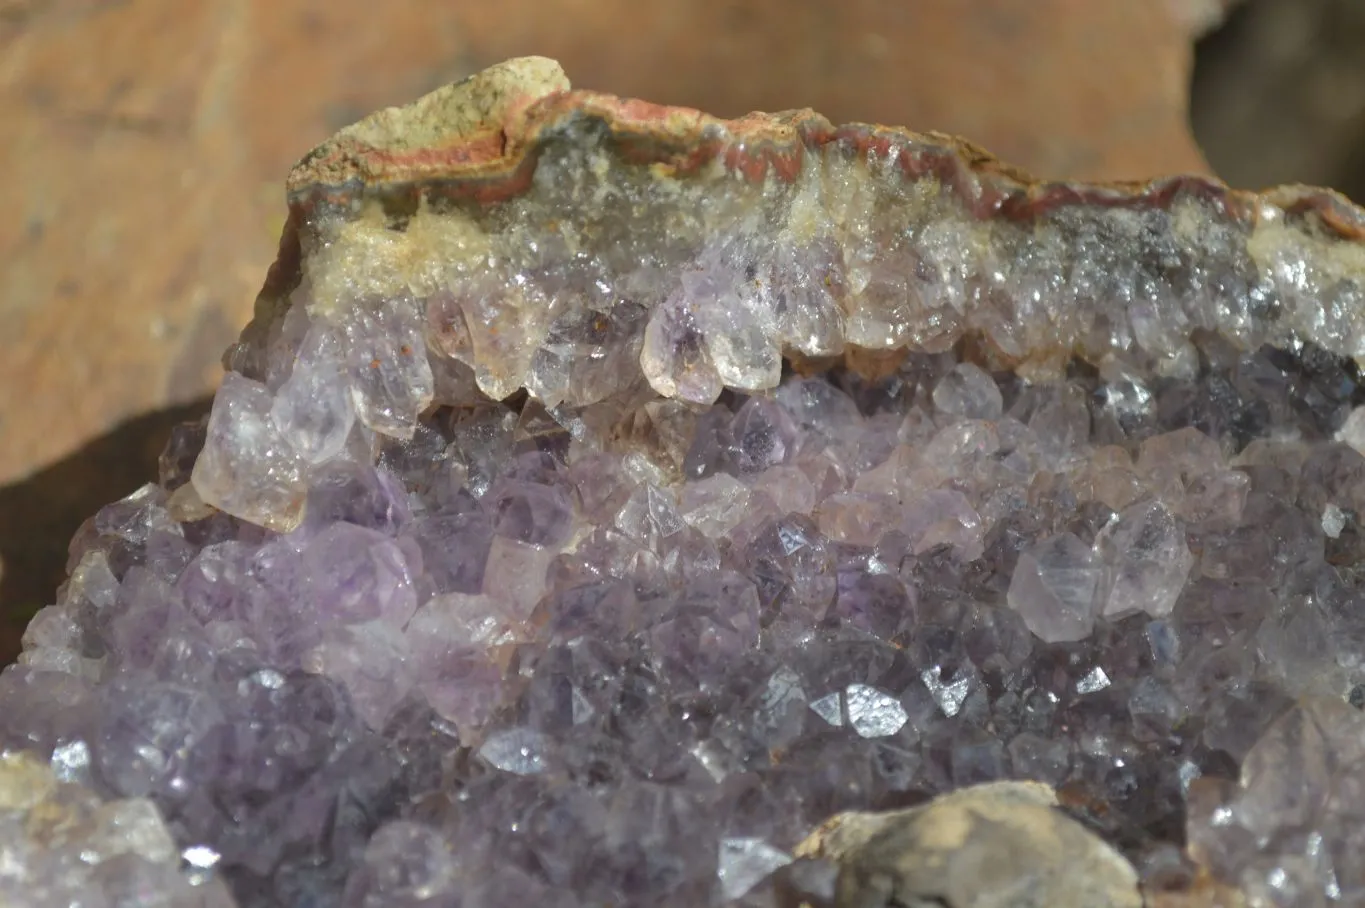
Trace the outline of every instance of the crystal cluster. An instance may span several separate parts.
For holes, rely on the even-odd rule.
[[[97,513],[73,542],[69,583],[30,626],[20,664],[0,674],[0,752],[50,764],[74,793],[163,817],[184,871],[128,842],[115,846],[161,868],[165,904],[192,904],[223,882],[239,906],[778,905],[840,892],[795,846],[838,811],[896,809],[972,784],[1017,778],[1055,786],[1063,805],[1128,859],[1149,895],[1217,879],[1259,906],[1365,903],[1365,455],[1365,385],[1352,357],[1365,355],[1365,218],[1329,194],[1295,189],[1254,196],[1191,180],[1114,188],[1033,184],[958,141],[865,126],[835,130],[811,113],[730,121],[567,89],[552,63],[520,60],[346,130],[296,169],[282,249],[206,421],[177,430],[155,483]],[[0,874],[50,875],[68,853],[0,813]],[[95,847],[71,873],[96,880],[106,864]]]
[[[107,802],[78,781],[89,765],[89,748],[75,743],[54,753],[51,767],[24,752],[0,754],[0,829],[4,844],[0,866],[0,902],[7,906],[146,906],[179,905],[201,908],[232,908],[233,902],[221,880],[213,880],[208,873],[217,857],[205,849],[187,849],[183,856],[153,803],[142,796]],[[182,859],[189,872],[181,873]]]

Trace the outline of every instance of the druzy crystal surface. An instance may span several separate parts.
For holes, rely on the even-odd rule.
[[[218,857],[210,848],[187,849],[182,854],[152,800],[136,796],[107,802],[76,780],[89,762],[90,749],[76,742],[55,751],[50,766],[24,751],[0,755],[0,828],[4,844],[0,869],[0,903],[7,905],[95,906],[182,905],[204,908],[231,908],[233,902],[221,879],[211,879],[211,870]]]
[[[809,112],[728,120],[568,89],[553,63],[519,60],[345,130],[295,169],[281,250],[206,421],[177,430],[155,483],[97,513],[73,542],[69,582],[29,628],[23,657],[0,676],[0,890],[16,904],[51,905],[25,881],[87,887],[93,904],[132,904],[117,887],[135,877],[147,904],[219,904],[225,886],[238,906],[661,906],[838,904],[864,854],[842,867],[795,853],[810,832],[838,812],[900,809],[966,786],[1010,779],[1047,783],[1065,810],[1127,859],[1149,900],[1215,885],[1255,906],[1365,905],[1365,383],[1365,251],[1361,213],[1323,190],[1240,193],[1195,178],[1114,187],[1037,184],[953,138],[862,126],[836,128]],[[47,839],[5,787],[7,767],[46,767],[98,827]],[[886,866],[920,866],[921,858],[877,853]]]

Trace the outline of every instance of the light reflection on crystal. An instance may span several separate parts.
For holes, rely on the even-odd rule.
[[[834,726],[844,725],[842,693],[834,692],[811,702],[808,707],[828,724]]]
[[[1179,765],[1177,772],[1182,791],[1188,792],[1190,784],[1196,779],[1202,776],[1202,771],[1198,765],[1193,760],[1186,760]]]
[[[1076,690],[1080,695],[1089,694],[1104,690],[1112,683],[1102,667],[1096,666],[1076,683]]]
[[[1329,503],[1323,510],[1320,521],[1323,532],[1329,539],[1338,539],[1346,525],[1346,516],[1342,509],[1335,504]]]
[[[756,884],[776,870],[792,862],[791,856],[757,838],[726,838],[720,842],[718,874],[724,898],[728,900],[738,899],[753,888]]]
[[[181,854],[184,860],[192,866],[201,869],[210,869],[217,865],[221,858],[220,854],[209,846],[197,845],[184,849]]]
[[[894,735],[907,723],[908,716],[904,708],[896,698],[885,692],[866,685],[855,684],[849,686],[846,693],[849,724],[858,735],[864,738],[876,738]]]
[[[542,735],[534,730],[516,728],[493,734],[479,749],[479,756],[496,768],[517,775],[532,775],[545,771],[545,742]]]
[[[52,751],[51,766],[57,778],[63,781],[72,782],[82,781],[89,768],[91,760],[90,748],[83,740],[76,740],[59,746]]]
[[[971,678],[964,677],[948,683],[942,681],[942,666],[934,666],[921,673],[921,680],[928,689],[945,716],[951,718],[959,712],[971,689]]]

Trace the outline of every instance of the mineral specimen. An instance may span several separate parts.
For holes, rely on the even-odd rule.
[[[837,812],[896,810],[975,783],[1033,779],[1115,850],[1150,899],[1236,890],[1251,906],[1364,905],[1365,580],[1365,214],[1326,191],[1295,188],[1250,195],[1192,177],[1121,186],[1036,184],[959,140],[878,127],[833,127],[811,112],[727,120],[569,89],[552,62],[517,60],[343,131],[294,170],[281,249],[206,422],[177,431],[155,483],[97,513],[73,541],[69,583],[30,626],[21,663],[0,674],[0,751],[26,774],[44,762],[91,811],[131,812],[138,828],[81,828],[105,844],[73,847],[22,818],[0,821],[0,888],[15,904],[51,904],[34,880],[118,903],[128,878],[167,904],[211,902],[224,883],[240,906],[735,905],[866,904],[865,873],[924,866],[923,835],[875,839],[825,860],[795,859],[795,846]],[[953,868],[953,905],[998,903],[1004,878]],[[966,836],[955,858],[994,864],[1010,836],[996,827]],[[1084,887],[1086,849],[1027,878]],[[940,896],[894,886],[887,898]]]

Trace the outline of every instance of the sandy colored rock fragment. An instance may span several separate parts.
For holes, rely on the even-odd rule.
[[[1243,893],[1234,888],[1201,876],[1190,889],[1175,891],[1150,891],[1145,893],[1145,908],[1246,908],[1247,900]]]
[[[957,908],[1137,908],[1143,904],[1134,869],[1110,846],[1056,809],[1056,794],[1044,784],[1028,782],[1004,782],[976,786],[944,795],[921,807],[886,813],[847,813],[834,816],[797,848],[796,856],[830,859],[840,866],[835,905],[841,908],[928,904]]]
[[[46,798],[55,786],[55,780],[47,766],[40,762],[27,752],[8,752],[0,756],[0,811],[15,811],[28,810]]]

